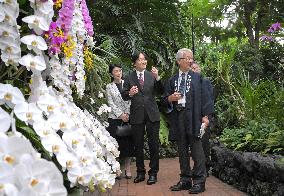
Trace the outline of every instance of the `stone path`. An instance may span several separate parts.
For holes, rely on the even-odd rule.
[[[133,179],[128,180],[126,179],[117,180],[115,185],[112,190],[106,193],[100,194],[95,195],[109,196],[176,196],[191,195],[187,192],[189,191],[171,192],[169,189],[170,186],[178,182],[179,178],[179,167],[178,158],[172,158],[168,159],[160,159],[160,170],[158,174],[158,182],[153,185],[147,185],[146,182],[148,176],[146,176],[146,180],[137,184],[133,184]],[[204,196],[242,196],[246,194],[236,189],[231,186],[224,183],[217,178],[211,176],[207,178],[206,185],[206,192],[197,195]],[[132,163],[132,167],[131,167],[133,176],[135,173],[135,163]],[[148,171],[148,165],[149,161],[145,161],[146,166]],[[89,195],[93,195],[95,194],[87,194]]]

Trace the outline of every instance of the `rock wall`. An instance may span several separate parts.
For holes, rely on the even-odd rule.
[[[212,174],[228,184],[232,185],[242,191],[246,192],[251,195],[260,196],[284,196],[284,163],[279,161],[283,157],[275,155],[271,155],[263,156],[259,153],[253,152],[244,152],[234,151],[227,148],[220,144],[213,144],[212,149],[211,157],[212,161]]]

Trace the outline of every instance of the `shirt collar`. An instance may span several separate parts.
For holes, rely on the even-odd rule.
[[[179,68],[179,75],[180,77],[182,73],[186,73],[185,74],[186,77],[189,71],[185,72],[182,72]]]
[[[139,74],[142,73],[142,76],[144,76],[144,74],[145,70],[144,70],[141,72],[140,71],[136,70],[135,70],[138,77],[141,75]]]

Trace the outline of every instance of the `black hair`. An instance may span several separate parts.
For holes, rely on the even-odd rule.
[[[137,59],[138,60],[139,59],[139,55],[142,54],[144,55],[147,60],[147,56],[144,52],[140,51],[135,51],[132,53],[131,60],[134,65]]]
[[[112,74],[112,72],[115,67],[122,68],[122,66],[118,64],[110,64],[109,67],[109,73]]]

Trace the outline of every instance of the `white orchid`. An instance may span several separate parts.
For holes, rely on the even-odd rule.
[[[75,151],[78,156],[80,165],[85,166],[89,166],[93,164],[94,160],[94,156],[93,152],[89,149],[79,148],[80,149],[76,149],[76,151]]]
[[[56,133],[49,123],[45,120],[41,120],[43,121],[37,121],[33,124],[33,128],[38,135],[42,138],[45,137],[49,137],[51,133],[52,134],[56,134]]]
[[[47,22],[43,17],[34,15],[29,16],[25,17],[22,20],[23,22],[28,23],[29,28],[33,29],[36,33],[36,34],[40,35],[44,32],[42,31],[47,31],[49,30],[49,26]]]
[[[30,50],[34,50],[37,54],[41,54],[41,51],[47,50],[47,45],[45,41],[41,36],[37,36],[32,34],[33,35],[28,35],[21,38],[21,42],[27,45],[28,49]]]
[[[14,109],[14,111],[17,117],[21,120],[28,123],[32,124],[38,120],[42,120],[43,116],[42,111],[37,107],[35,103],[30,103],[22,102],[24,103],[17,104]]]
[[[39,11],[46,15],[49,15],[52,11],[53,13],[53,6],[54,4],[52,0],[43,1],[31,0],[30,1],[32,9],[33,8],[37,11]]]
[[[12,107],[17,104],[19,104],[25,101],[24,97],[21,91],[17,88],[12,86],[13,85],[7,84],[1,84],[0,82],[0,105],[5,103]]]
[[[73,186],[77,184],[81,184],[82,185],[87,186],[91,180],[93,175],[93,171],[88,167],[75,167],[70,169],[67,174],[68,178]]]
[[[3,160],[6,164],[13,165],[17,164],[20,160],[23,155],[28,153],[29,154],[33,154],[31,155],[36,156],[36,152],[33,148],[29,141],[22,138],[16,137],[8,137],[6,138],[0,137],[0,160]]]
[[[44,147],[50,154],[54,153],[55,155],[61,152],[63,152],[67,151],[67,147],[66,145],[57,134],[50,134],[46,137],[42,138],[41,142]]]
[[[81,134],[75,131],[74,132],[68,131],[69,132],[64,132],[63,136],[62,137],[63,141],[66,143],[69,148],[74,148],[72,149],[80,148],[84,148],[85,142],[85,137],[81,135],[79,135]]]
[[[57,112],[53,114],[49,117],[48,121],[52,126],[55,130],[59,130],[59,129],[63,131],[68,130],[69,130],[73,127],[74,127],[75,124],[73,120],[71,119],[66,115],[58,111],[59,112]]]
[[[0,48],[2,51],[8,54],[13,54],[20,53],[21,51],[20,44],[19,44],[13,40],[16,39],[12,37],[8,39],[0,39],[0,44],[1,42]]]
[[[56,98],[48,94],[45,94],[41,96],[38,99],[37,104],[39,108],[43,111],[47,113],[52,113],[60,106]]]
[[[4,23],[5,24],[1,24],[0,27],[0,31],[1,39],[7,39],[11,38],[15,39],[19,37],[19,33],[17,29],[18,28],[16,28]],[[0,10],[1,12],[1,8]]]
[[[28,55],[23,56],[19,61],[20,64],[24,66],[29,70],[36,71],[42,71],[46,69],[46,66],[43,56],[35,56],[30,54],[26,54]]]
[[[11,119],[9,114],[4,110],[0,107],[0,121],[1,123],[0,132],[4,132],[8,131],[11,125]]]
[[[46,194],[49,195],[67,195],[67,191],[63,185],[63,177],[54,164],[47,161],[43,159],[39,159],[27,164],[21,163],[15,167],[15,171],[18,175],[17,177],[19,182],[23,188],[19,194],[25,196]]]
[[[18,61],[19,61],[21,57],[21,53],[11,54],[9,54],[4,52],[1,54],[1,58],[4,63],[5,61],[6,66],[10,65],[14,65],[16,66],[18,65]]]
[[[62,150],[63,151],[59,151],[56,156],[57,160],[62,167],[63,171],[65,171],[65,169],[69,169],[68,170],[79,166],[79,161],[75,154],[72,153],[67,150],[66,151]]]

